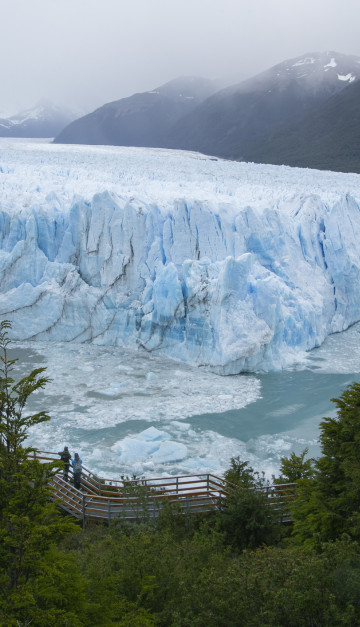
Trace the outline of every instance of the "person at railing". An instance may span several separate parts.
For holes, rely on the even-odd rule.
[[[80,489],[81,485],[82,464],[82,460],[80,458],[78,453],[75,453],[74,460],[73,458],[72,462],[74,477],[74,484],[75,488]]]
[[[64,446],[64,450],[58,453],[62,462],[64,463],[63,472],[63,476],[64,480],[68,481],[69,479],[68,475],[70,462],[71,458],[71,455],[69,451],[67,446]]]

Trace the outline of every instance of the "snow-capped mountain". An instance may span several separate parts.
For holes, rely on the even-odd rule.
[[[139,93],[127,98],[106,104],[95,111],[75,121],[62,131],[55,139],[55,143],[74,143],[157,147],[163,144],[169,130],[178,120],[191,111],[217,89],[216,84],[212,81],[196,77],[183,77],[165,84],[149,92]]]
[[[0,118],[0,137],[12,137],[37,138],[54,137],[66,126],[78,116],[76,114],[66,109],[56,106],[45,100],[41,100],[32,108],[24,110],[15,115],[4,118]]]
[[[334,52],[312,53],[293,59],[285,61],[248,80],[220,91],[209,98],[194,111],[176,125],[168,135],[167,147],[195,150],[209,154],[233,159],[250,160],[253,148],[262,142],[266,141],[286,123],[296,123],[307,113],[312,110],[359,78],[360,74],[360,57],[345,55]]]
[[[321,344],[328,334],[341,331],[360,319],[360,176],[218,160],[193,153],[151,149],[4,143],[1,153],[0,200],[0,318],[12,320],[14,338],[119,345],[164,355],[194,364],[206,365],[223,374],[282,368],[297,359],[299,354]]]
[[[240,160],[263,160],[278,163],[276,152],[271,150],[271,137],[291,124],[298,125],[301,133],[302,118],[320,107],[329,99],[357,81],[360,74],[360,57],[331,52],[311,53],[283,62],[248,80],[214,93],[214,85],[198,79],[175,81],[153,91],[105,105],[93,113],[74,122],[54,140],[59,143],[79,143],[163,147],[196,151],[211,155]],[[302,164],[311,166],[311,154],[305,152]],[[268,146],[262,157],[261,147]],[[346,169],[345,162],[336,169]],[[193,90],[201,87],[200,95]]]

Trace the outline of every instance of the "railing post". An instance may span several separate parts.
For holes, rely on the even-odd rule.
[[[187,494],[186,496],[186,529],[188,532],[189,528],[189,519],[190,509],[189,498]]]
[[[179,479],[180,478],[176,477],[176,493],[177,495],[179,490],[178,489]]]
[[[83,529],[85,528],[86,516],[86,495],[83,495],[82,500],[82,506],[83,524]]]
[[[210,489],[210,481],[209,474],[207,474],[207,490],[209,493]]]
[[[108,525],[110,528],[111,516],[111,502],[109,498],[108,500]]]
[[[101,481],[100,477],[98,481],[99,487],[99,494],[101,497]]]

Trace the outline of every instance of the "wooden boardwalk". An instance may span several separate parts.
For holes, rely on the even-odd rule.
[[[156,519],[160,511],[167,505],[171,505],[178,514],[208,513],[219,508],[221,501],[233,492],[237,488],[225,480],[212,474],[186,475],[173,477],[129,480],[116,480],[100,478],[83,466],[80,491],[74,487],[72,470],[70,466],[68,480],[64,479],[62,471],[57,472],[51,480],[52,495],[64,510],[83,522],[94,520],[110,523],[115,517],[130,521],[148,520],[150,518]],[[289,502],[294,499],[296,492],[296,484],[266,486],[264,489],[272,507],[276,508],[282,522],[290,522]],[[53,452],[35,451],[33,456],[43,463],[59,461],[59,455]]]

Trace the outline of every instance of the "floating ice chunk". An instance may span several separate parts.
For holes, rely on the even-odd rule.
[[[224,469],[221,466],[221,464],[218,459],[210,457],[200,458],[202,457],[194,457],[184,461],[182,465],[184,472],[188,472],[190,474],[213,473],[217,474],[222,475]]]
[[[124,392],[124,388],[125,388],[131,384],[131,380],[127,380],[122,382],[118,383],[112,385],[107,388],[103,389],[97,391],[98,394],[111,398],[114,398],[120,395]]]
[[[175,420],[171,422],[171,426],[181,431],[189,431],[191,425],[188,423],[177,421],[175,421]]]
[[[141,441],[158,441],[163,440],[169,438],[169,435],[165,432],[161,431],[156,428],[152,426],[138,434],[137,438]]]
[[[150,382],[158,381],[158,375],[156,373],[149,371],[146,375],[146,379],[149,383]]]
[[[173,441],[166,441],[161,443],[159,449],[152,454],[152,458],[155,463],[160,464],[173,462],[177,462],[181,461],[187,457],[188,451],[187,446],[181,443]]]
[[[135,438],[127,437],[113,445],[112,450],[119,454],[120,462],[123,464],[132,464],[136,462],[142,462],[158,449],[161,444],[157,442],[147,441]]]
[[[182,461],[187,455],[187,448],[184,444],[170,440],[168,434],[153,427],[152,426],[140,433],[135,437],[127,437],[113,445],[112,450],[119,455],[121,463],[129,464],[133,463],[144,464],[154,463],[159,464]]]
[[[173,440],[167,440],[166,442],[162,442],[157,450],[152,453],[151,457],[155,464],[164,464],[172,462],[179,462],[186,458],[188,451],[187,446],[186,446],[180,442],[176,442]]]
[[[121,364],[120,364],[116,366],[116,367],[119,372],[132,372],[134,369],[130,366],[125,366]]]

